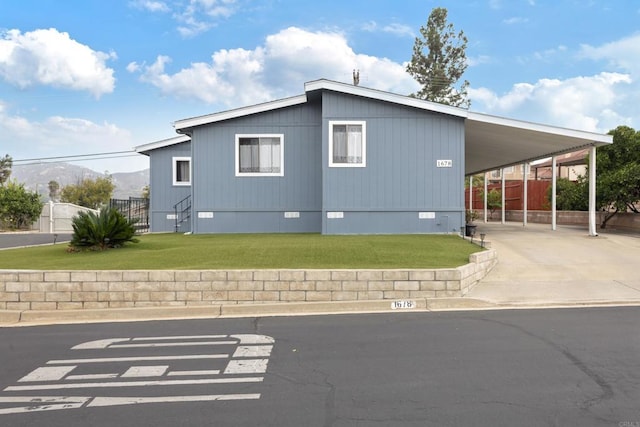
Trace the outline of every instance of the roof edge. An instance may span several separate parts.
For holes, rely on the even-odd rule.
[[[134,147],[134,151],[143,154],[153,150],[170,146],[190,141],[191,140],[190,136],[186,135],[182,135],[174,137],[154,142],[141,145]]]
[[[458,107],[441,104],[412,97],[360,86],[323,79],[319,79],[305,83],[305,92],[320,90],[327,90],[389,102],[396,104],[417,108],[424,110],[465,118],[467,117],[468,110]]]
[[[302,104],[307,102],[306,94],[295,96],[276,100],[254,105],[239,108],[206,115],[176,121],[173,125],[176,131],[180,133],[181,130],[212,123],[254,114]]]
[[[613,143],[613,136],[594,132],[584,131],[549,125],[497,116],[481,113],[469,112],[467,120],[490,124],[529,130],[542,133],[546,133],[580,139],[592,141],[593,145],[603,145]]]

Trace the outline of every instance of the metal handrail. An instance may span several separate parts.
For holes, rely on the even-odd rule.
[[[191,195],[184,198],[178,202],[174,205],[175,229],[175,232],[178,232],[180,225],[190,219],[191,213]]]

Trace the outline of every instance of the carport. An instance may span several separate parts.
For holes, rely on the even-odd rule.
[[[472,176],[485,172],[484,207],[484,220],[487,221],[487,184],[486,173],[495,170],[501,170],[502,184],[502,221],[505,222],[505,185],[504,168],[517,165],[524,165],[526,172],[531,162],[547,158],[552,158],[552,229],[556,230],[556,156],[586,148],[589,148],[589,236],[596,236],[596,147],[613,143],[613,137],[609,135],[563,128],[483,114],[468,112],[465,121],[465,175],[470,177],[470,187],[472,187]],[[524,225],[527,221],[527,173],[524,173]]]

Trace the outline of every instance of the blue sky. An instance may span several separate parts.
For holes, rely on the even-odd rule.
[[[402,94],[414,92],[417,85],[403,69],[410,58],[415,37],[434,6],[447,8],[450,22],[469,37],[467,52],[469,66],[464,76],[470,83],[471,110],[508,117],[583,130],[605,132],[621,124],[640,128],[640,1],[634,0],[401,0],[325,0],[321,1],[283,0],[0,0],[0,155],[9,154],[16,160],[126,151],[135,146],[175,136],[172,121],[303,93],[304,82],[324,78],[350,83],[352,68],[361,71],[361,85]],[[98,171],[133,171],[149,167],[146,156],[127,155],[116,158],[76,162]]]

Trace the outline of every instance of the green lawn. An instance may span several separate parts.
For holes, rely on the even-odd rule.
[[[384,268],[448,268],[467,264],[469,255],[480,250],[479,246],[473,245],[456,235],[376,235],[326,236],[318,234],[230,234],[208,235],[151,234],[141,236],[138,244],[131,243],[122,248],[99,252],[66,252],[67,244],[62,244],[0,251],[0,269],[73,270],[86,269],[107,270],[160,269],[257,269],[308,268],[312,269],[345,268],[377,269]]]

